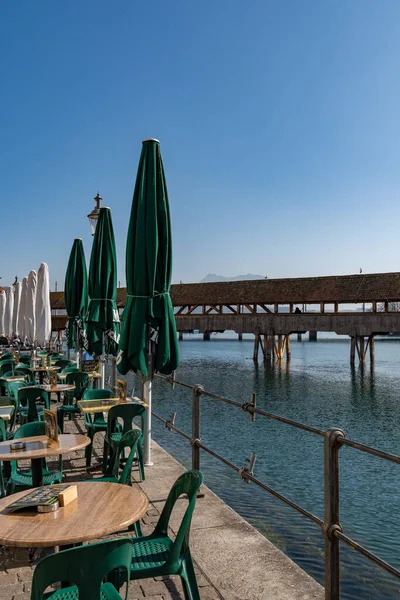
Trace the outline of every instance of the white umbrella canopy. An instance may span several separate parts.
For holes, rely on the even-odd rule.
[[[14,304],[12,324],[13,335],[19,336],[19,316],[21,296],[22,286],[21,282],[15,283],[14,296]]]
[[[28,343],[31,344],[35,342],[36,338],[36,320],[35,316],[36,306],[37,282],[37,272],[33,270],[29,272],[28,278],[27,291],[25,309],[25,313],[26,335]]]
[[[25,319],[26,307],[26,303],[28,284],[28,277],[24,277],[22,281],[21,291],[20,306],[18,320],[18,334],[23,344],[26,337],[26,326]]]
[[[35,315],[36,319],[36,338],[37,342],[41,347],[45,347],[49,341],[51,334],[51,318],[50,295],[49,272],[48,265],[45,263],[41,263],[37,276],[36,311]]]
[[[6,306],[6,302],[7,298],[5,290],[0,291],[0,335],[4,336],[5,334],[4,320],[5,316]]]
[[[11,286],[5,288],[7,298],[6,303],[6,307],[4,321],[4,329],[5,329],[4,333],[7,337],[11,337],[13,332],[12,331],[13,305],[14,307],[14,288]]]

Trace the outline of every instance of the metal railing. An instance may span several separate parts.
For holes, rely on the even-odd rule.
[[[179,386],[192,392],[192,429],[191,436],[175,426],[176,413],[172,413],[168,420],[152,411],[152,415],[164,424],[169,431],[173,431],[189,441],[192,449],[192,469],[201,469],[201,449],[239,474],[242,480],[248,483],[251,482],[292,508],[321,528],[325,543],[325,600],[340,600],[340,541],[364,556],[389,573],[400,579],[400,571],[345,534],[339,520],[339,455],[341,446],[346,446],[400,465],[400,457],[359,443],[347,438],[342,430],[334,427],[324,431],[263,410],[256,407],[256,397],[254,393],[250,402],[241,403],[207,391],[200,385],[193,386],[176,380],[174,376],[154,376],[169,383],[174,387]],[[239,467],[204,444],[201,440],[201,400],[202,396],[239,408],[250,415],[250,420],[254,422],[255,414],[324,438],[324,520],[318,517],[255,477],[253,472],[256,456],[252,453],[246,467]]]

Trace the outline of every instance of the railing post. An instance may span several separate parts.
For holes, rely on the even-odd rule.
[[[196,470],[200,470],[200,449],[196,443],[197,440],[200,440],[200,401],[201,395],[204,391],[204,389],[201,385],[197,385],[193,388],[192,399],[192,469]]]
[[[344,437],[344,433],[341,429],[335,428],[331,428],[326,431],[324,439],[324,510],[325,514],[324,521],[323,530],[325,538],[325,600],[340,600],[340,542],[335,535],[336,530],[342,531],[339,520],[339,459],[340,439]]]

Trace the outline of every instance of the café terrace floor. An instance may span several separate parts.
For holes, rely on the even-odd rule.
[[[204,497],[198,499],[192,523],[190,545],[196,568],[197,579],[201,600],[323,600],[323,588],[310,577],[207,488],[203,486]],[[154,465],[146,468],[146,482],[138,483],[149,498],[149,508],[142,522],[143,536],[151,533],[161,511],[163,504],[174,481],[185,469],[158,445],[153,442],[152,457]],[[0,546],[0,600],[29,600],[34,565],[29,562],[28,549]],[[185,600],[179,576],[134,581],[129,584],[129,600]],[[64,456],[65,482],[89,478],[84,461],[84,450]],[[179,500],[171,518],[170,526],[172,536],[176,533],[185,504],[183,500]],[[85,433],[83,419],[79,417],[72,421],[65,421],[65,432]],[[95,438],[92,464],[98,462],[102,455],[103,434],[97,434]],[[101,471],[92,469],[91,476],[101,475]],[[138,481],[138,471],[133,469],[134,480]],[[133,535],[123,532],[110,537]]]

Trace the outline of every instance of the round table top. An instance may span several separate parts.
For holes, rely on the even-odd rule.
[[[26,450],[12,451],[10,447],[11,441],[0,442],[0,460],[4,461],[23,460],[29,460],[68,453],[74,451],[82,449],[90,444],[90,438],[84,435],[66,434],[59,434],[58,438],[58,442],[54,442],[48,446],[47,443],[49,438],[46,435],[21,438],[14,440],[20,442],[26,442]]]
[[[61,369],[61,367],[57,366],[46,366],[44,367],[30,367],[30,370],[34,372],[52,371],[56,371]]]
[[[76,386],[72,384],[58,384],[52,385],[48,384],[44,384],[39,386],[39,388],[43,389],[48,392],[62,392],[75,390]]]
[[[16,376],[5,377],[1,378],[3,379],[7,382],[20,381],[25,381],[25,377],[21,375],[14,375]]]
[[[60,507],[57,511],[49,513],[39,513],[35,511],[27,511],[8,513],[7,506],[27,494],[26,490],[4,498],[0,500],[0,544],[23,547],[39,547],[62,546],[88,541],[126,529],[130,525],[144,516],[148,507],[148,500],[145,494],[139,488],[115,483],[114,482],[71,482],[71,486],[77,484],[78,497],[65,507]]]

